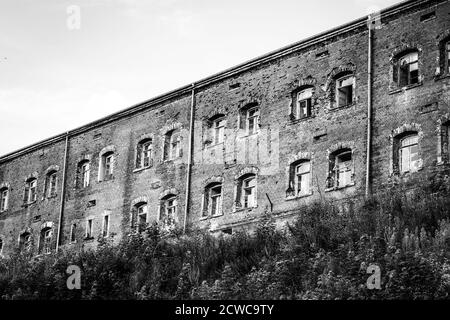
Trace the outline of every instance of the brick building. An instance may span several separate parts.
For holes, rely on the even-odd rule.
[[[147,224],[156,221],[168,229],[173,226],[206,228],[214,232],[228,232],[253,225],[265,211],[274,215],[280,223],[297,214],[302,207],[320,198],[351,201],[377,191],[396,180],[416,184],[436,172],[449,167],[450,4],[448,0],[402,1],[402,3],[268,54],[86,125],[1,157],[0,162],[0,249],[4,255],[18,247],[39,254],[67,246],[96,246],[98,236],[112,237],[117,242],[124,234],[140,231]]]

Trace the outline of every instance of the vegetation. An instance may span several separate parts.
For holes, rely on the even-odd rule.
[[[450,292],[450,196],[441,187],[429,186],[421,191],[407,192],[401,189],[391,190],[359,205],[350,206],[345,210],[338,210],[332,203],[320,202],[298,212],[296,219],[282,230],[275,229],[274,217],[266,215],[252,234],[241,232],[215,237],[206,232],[192,231],[185,236],[176,230],[166,235],[154,224],[143,233],[130,235],[114,246],[103,238],[97,251],[74,252],[70,250],[30,259],[26,254],[16,253],[8,258],[0,260],[0,298],[5,299],[448,299]],[[66,268],[73,264],[81,267],[81,290],[68,290]],[[368,277],[367,266],[377,264],[381,270],[381,288],[370,290],[366,284]]]

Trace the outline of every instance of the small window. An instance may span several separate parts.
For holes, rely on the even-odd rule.
[[[86,188],[90,183],[90,162],[86,160],[79,163],[78,168],[78,187],[81,188]]]
[[[398,59],[396,69],[395,71],[396,81],[399,87],[402,87],[419,83],[419,71],[418,52],[412,52],[402,56]]]
[[[136,167],[137,169],[150,167],[153,165],[152,156],[152,152],[153,148],[152,141],[151,139],[146,139],[138,143],[137,149],[136,162]]]
[[[24,198],[24,202],[25,204],[29,204],[35,202],[37,199],[37,179],[35,178],[33,178],[26,181],[25,185]]]
[[[77,226],[74,222],[71,226],[70,235],[70,243],[75,243],[76,241],[76,230]]]
[[[247,134],[250,135],[259,132],[259,128],[260,114],[259,109],[258,107],[254,107],[249,109],[248,109],[246,113],[246,126]]]
[[[182,156],[181,143],[181,138],[180,133],[178,129],[174,129],[176,130],[169,131],[165,136],[164,153],[164,160],[173,160]]]
[[[41,237],[39,245],[39,253],[47,254],[51,253],[51,242],[53,233],[51,228],[46,228],[41,231]]]
[[[161,209],[160,220],[163,221],[168,224],[173,224],[175,220],[177,209],[177,201],[176,197],[172,195],[169,195],[162,199],[161,204]]]
[[[46,195],[48,198],[52,197],[56,195],[57,181],[57,173],[56,171],[52,171],[48,173],[46,177]]]
[[[307,88],[297,93],[296,100],[296,108],[295,113],[296,119],[300,119],[305,118],[311,116],[312,96],[312,88]]]
[[[210,216],[221,215],[222,211],[222,183],[215,183],[208,185],[205,189],[204,199],[203,216]]]
[[[352,151],[349,149],[343,149],[330,154],[330,171],[328,179],[327,188],[342,188],[348,186],[354,185],[354,166],[352,156]]]
[[[224,118],[220,118],[222,119],[217,119],[213,121],[212,130],[214,131],[212,132],[213,140],[214,144],[219,144],[223,142],[224,140],[224,136],[225,124],[226,122]]]
[[[418,170],[419,166],[418,138],[418,134],[413,134],[400,139],[399,156],[399,168],[401,173],[413,172]]]
[[[341,107],[349,105],[353,103],[354,88],[355,78],[352,76],[346,76],[344,77],[336,80],[336,106]]]
[[[102,231],[102,235],[103,237],[107,237],[109,236],[110,222],[110,214],[108,213],[103,216]]]
[[[3,212],[7,210],[8,208],[8,202],[9,192],[7,188],[2,188],[4,189],[0,189],[0,212]]]
[[[90,219],[86,220],[86,233],[85,235],[86,239],[90,239],[93,238],[93,219]]]
[[[101,179],[99,180],[103,180],[105,181],[113,179],[114,165],[114,153],[112,152],[106,152],[108,153],[103,154],[101,158],[100,168],[101,175]]]
[[[138,204],[134,206],[133,211],[133,221],[134,219],[133,225],[136,229],[139,233],[140,232],[144,231],[147,227],[148,210],[148,206],[147,203],[143,202]]]

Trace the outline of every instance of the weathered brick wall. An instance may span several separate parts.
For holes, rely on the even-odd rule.
[[[266,211],[278,216],[280,225],[297,213],[306,205],[322,197],[333,200],[356,199],[364,195],[366,168],[368,29],[362,25],[281,57],[195,90],[195,108],[192,175],[188,226],[206,228],[213,231],[251,226]],[[95,247],[98,241],[84,239],[86,218],[93,217],[95,239],[101,233],[103,214],[110,210],[110,232],[115,234],[114,242],[130,231],[131,206],[141,201],[147,201],[149,208],[149,222],[156,221],[161,196],[170,192],[176,193],[178,204],[176,222],[181,226],[184,221],[187,166],[189,151],[189,129],[191,98],[187,93],[114,121],[107,121],[70,136],[61,246]],[[373,51],[373,139],[371,161],[374,192],[396,181],[406,181],[414,185],[421,184],[437,171],[448,168],[448,163],[437,163],[439,154],[438,123],[449,119],[449,76],[435,76],[439,42],[450,34],[449,1],[429,1],[426,5],[383,18],[379,28],[374,30]],[[38,239],[41,226],[46,222],[53,222],[53,246],[56,240],[65,142],[61,141],[47,147],[0,163],[0,183],[10,184],[9,210],[0,214],[0,230],[5,254],[17,246],[19,234],[27,228],[32,231],[34,239]],[[419,144],[423,167],[419,172],[399,176],[392,174],[392,134],[412,126],[420,130]],[[393,90],[391,57],[409,47],[419,48],[421,84],[404,90]],[[329,170],[329,153],[342,147],[351,148],[354,165],[354,185],[335,190],[326,189],[326,181]],[[312,195],[287,199],[288,167],[293,161],[301,158],[310,159],[312,167]],[[234,210],[237,176],[249,170],[257,171],[257,208],[245,210]],[[356,78],[354,103],[341,109],[333,106],[333,80],[343,72],[352,73]],[[289,115],[294,91],[305,84],[313,85],[312,116],[303,120],[292,121]],[[202,218],[203,189],[210,181],[222,181],[223,216]],[[239,109],[250,103],[257,103],[260,109],[260,133],[247,137],[239,128]],[[164,134],[174,126],[181,130],[182,156],[172,161],[162,161]],[[144,137],[153,139],[153,166],[144,170],[135,170],[136,144]],[[105,147],[115,151],[114,180],[98,181],[100,153]],[[208,142],[211,137],[208,119],[222,113],[226,119],[225,142],[215,146]],[[57,197],[42,200],[45,172],[51,165],[59,167]],[[24,208],[22,199],[25,178],[34,173],[38,175],[38,202]],[[76,186],[77,164],[87,158],[91,165],[90,185],[84,189]],[[72,224],[77,224],[76,243],[71,244],[69,237]],[[436,18],[421,23],[421,16],[432,11],[436,12]],[[95,206],[87,206],[92,199],[96,201]]]

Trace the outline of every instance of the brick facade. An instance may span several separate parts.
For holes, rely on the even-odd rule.
[[[346,25],[282,49],[92,123],[0,158],[0,191],[7,190],[8,198],[5,210],[0,213],[0,233],[3,254],[7,254],[26,240],[34,253],[42,252],[45,230],[52,229],[51,248],[55,248],[61,226],[59,246],[95,247],[104,226],[104,215],[109,214],[109,234],[116,242],[125,234],[136,231],[140,205],[147,203],[146,223],[161,222],[169,213],[175,225],[204,228],[216,232],[251,226],[265,211],[277,216],[280,223],[297,213],[304,206],[322,197],[333,200],[363,198],[366,189],[368,104],[368,52],[369,32],[365,17]],[[450,38],[449,0],[431,1],[409,1],[382,11],[372,26],[372,121],[369,183],[375,192],[394,182],[420,183],[437,171],[449,169],[449,126],[450,74],[443,49]],[[418,159],[412,172],[402,173],[399,167],[398,151],[402,137],[411,133],[418,134]],[[398,71],[397,61],[407,52],[418,52],[418,81],[398,88],[394,74]],[[306,88],[312,88],[309,115],[299,119],[295,117],[297,94]],[[298,187],[292,180],[298,164],[307,163],[309,189],[304,193],[295,194]],[[354,85],[346,103],[342,107],[336,96],[338,83],[343,78],[352,79]],[[341,151],[345,151],[347,176],[345,185],[338,184],[335,171],[342,156]],[[219,186],[221,197],[219,211],[210,211],[209,186]],[[37,201],[24,202],[25,183],[36,178]],[[49,172],[57,172],[56,195],[47,193]],[[260,113],[254,125],[255,132],[249,132],[249,109]],[[223,119],[223,139],[216,140],[216,119]],[[89,184],[83,185],[83,163],[88,163]],[[149,145],[147,160],[141,160],[141,142]],[[92,219],[93,238],[86,239],[87,219]],[[112,166],[112,174],[105,176],[105,169]]]

